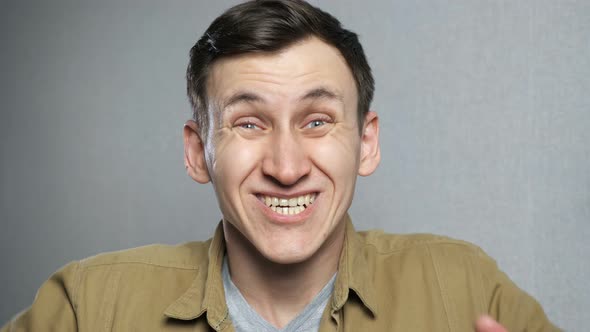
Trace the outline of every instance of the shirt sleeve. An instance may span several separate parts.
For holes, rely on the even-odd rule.
[[[4,326],[0,330],[0,332],[33,331],[77,331],[77,324],[75,306],[75,292],[76,288],[79,283],[79,264],[75,262],[67,265],[50,277],[39,289],[32,305],[24,311],[19,314]]]
[[[494,318],[510,332],[526,331],[551,332],[561,330],[550,322],[540,304],[530,295],[521,289],[503,272],[498,268],[496,262],[492,259],[484,254],[482,254],[482,278],[487,295],[488,303],[488,314]]]

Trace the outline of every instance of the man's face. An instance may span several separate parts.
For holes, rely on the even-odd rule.
[[[211,69],[208,85],[208,94],[211,107],[209,132],[200,152],[196,147],[194,155],[202,157],[206,166],[206,177],[193,176],[199,182],[212,181],[225,222],[235,229],[266,258],[277,263],[294,263],[306,260],[328,243],[343,239],[344,225],[342,221],[351,203],[357,174],[369,175],[378,165],[377,119],[372,111],[367,117],[369,135],[359,135],[357,115],[357,90],[350,70],[338,50],[315,38],[309,38],[274,54],[250,54],[218,60]],[[372,161],[367,161],[364,155],[372,154]]]

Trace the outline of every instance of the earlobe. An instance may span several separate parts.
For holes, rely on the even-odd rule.
[[[185,123],[183,130],[184,148],[184,162],[188,175],[196,181],[196,182],[204,184],[209,182],[210,178],[205,158],[204,144],[200,137],[198,124],[194,120],[190,120]]]
[[[376,169],[380,162],[379,128],[379,123],[377,113],[372,111],[368,111],[365,117],[361,139],[361,152],[358,174],[362,176],[367,176],[373,173]]]

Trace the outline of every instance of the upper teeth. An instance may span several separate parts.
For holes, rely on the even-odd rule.
[[[297,214],[305,210],[305,208],[314,202],[316,194],[314,193],[290,198],[283,198],[268,196],[262,196],[261,199],[264,203],[274,211],[284,214]]]
[[[313,202],[315,198],[315,194],[309,194],[291,198],[283,198],[268,196],[263,196],[264,202],[267,206],[277,206],[286,207],[305,206],[309,205]]]

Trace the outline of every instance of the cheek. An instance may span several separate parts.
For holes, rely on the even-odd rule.
[[[262,152],[260,146],[236,137],[237,138],[227,139],[222,142],[218,143],[215,152],[215,161],[213,165],[213,172],[218,189],[223,192],[224,196],[237,194],[240,186],[248,176],[255,168],[259,163],[258,159]]]
[[[358,170],[359,164],[359,140],[351,139],[351,134],[346,135],[332,135],[321,139],[311,144],[310,156],[313,160],[317,167],[335,183],[336,189],[354,184]]]

